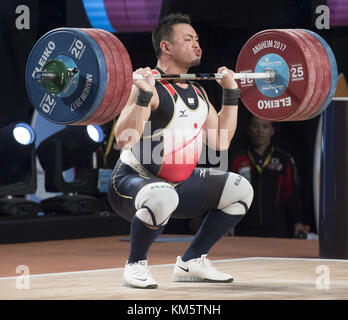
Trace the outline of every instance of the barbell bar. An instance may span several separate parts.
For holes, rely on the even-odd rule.
[[[220,73],[202,73],[180,74],[153,74],[155,80],[215,80],[222,79],[226,72]],[[274,79],[274,71],[270,69],[262,73],[234,73],[233,78],[236,79],[264,79],[272,82],[272,79]],[[141,80],[145,78],[138,74],[133,74],[133,81]]]
[[[223,73],[202,73],[180,74],[154,74],[153,76],[155,80],[215,80],[222,79],[226,73],[222,72]],[[66,76],[64,73],[60,74],[58,72],[50,71],[40,71],[36,73],[36,80],[43,83],[46,82],[52,82],[57,81],[62,84],[66,82],[64,77],[68,77],[69,81],[78,71],[77,67],[72,69],[67,69]],[[234,73],[233,78],[236,79],[263,79],[272,82],[275,76],[273,71],[274,70],[270,69],[262,73]],[[146,80],[143,76],[133,73],[133,81],[142,80]],[[47,69],[47,65],[44,65],[43,69]]]

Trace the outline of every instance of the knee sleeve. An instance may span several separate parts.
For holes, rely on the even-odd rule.
[[[251,185],[248,180],[241,176],[235,173],[229,172],[218,206],[218,210],[219,209],[226,213],[236,215],[245,214],[249,208],[252,202],[254,193]]]
[[[168,221],[169,217],[176,208],[179,202],[179,198],[177,193],[175,189],[170,184],[163,182],[156,182],[145,185],[137,194],[135,200],[136,216],[145,223],[152,226],[158,226],[165,225]]]

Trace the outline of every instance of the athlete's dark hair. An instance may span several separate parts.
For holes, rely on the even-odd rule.
[[[160,43],[163,39],[170,42],[172,41],[173,29],[172,27],[177,24],[183,23],[187,24],[191,24],[191,20],[189,15],[180,13],[172,13],[168,15],[161,18],[158,24],[152,33],[152,41],[153,45],[157,58],[160,58],[161,54]]]

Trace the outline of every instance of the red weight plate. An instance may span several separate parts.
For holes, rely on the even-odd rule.
[[[296,29],[295,31],[304,35],[308,38],[308,41],[311,41],[315,48],[315,51],[318,52],[320,64],[321,64],[321,70],[323,74],[323,81],[321,86],[317,86],[316,90],[318,90],[321,94],[316,104],[309,113],[304,116],[303,119],[304,120],[311,118],[321,107],[325,101],[329,93],[330,88],[331,84],[331,67],[329,58],[325,49],[319,40],[308,32],[304,30]]]
[[[114,62],[113,66],[114,70],[116,85],[113,99],[110,103],[108,107],[105,111],[101,118],[99,118],[99,123],[104,124],[114,119],[113,115],[115,111],[118,107],[123,95],[124,87],[124,70],[123,61],[120,53],[118,49],[108,35],[109,34],[107,31],[100,29],[95,29],[95,31],[98,35],[98,36],[102,38],[107,45],[109,47],[113,62]]]
[[[124,89],[122,97],[118,107],[113,114],[113,118],[116,118],[125,106],[129,98],[132,87],[133,81],[133,69],[129,54],[128,53],[126,49],[122,43],[117,37],[110,33],[108,33],[109,38],[113,40],[115,44],[118,48],[124,63]]]
[[[111,53],[108,47],[100,37],[95,33],[94,29],[90,28],[91,29],[79,29],[88,34],[95,40],[102,51],[106,62],[107,68],[108,83],[105,95],[99,107],[94,114],[89,117],[89,118],[78,124],[82,125],[95,124],[100,124],[100,119],[105,111],[108,107],[113,98],[115,86],[116,85],[114,71],[115,69],[111,66],[113,65],[113,61]]]
[[[80,29],[88,34],[97,42],[103,53],[106,62],[108,74],[108,83],[105,95],[99,107],[93,115],[79,124],[87,125],[90,124],[101,124],[100,120],[108,108],[113,98],[115,90],[116,84],[116,72],[112,55],[110,50],[108,46],[104,41],[97,33],[94,29],[90,28],[91,29]]]
[[[104,30],[101,30],[108,39],[109,42],[112,43],[115,49],[113,52],[117,55],[116,59],[120,62],[117,63],[121,66],[122,64],[122,74],[121,71],[118,75],[118,78],[122,79],[123,88],[120,94],[120,100],[118,104],[114,105],[111,115],[110,113],[109,121],[117,117],[122,110],[125,106],[128,100],[130,93],[129,87],[132,88],[133,78],[129,81],[129,74],[127,77],[125,73],[130,73],[132,78],[133,71],[129,72],[129,71],[126,67],[125,63],[128,62],[131,64],[129,56],[127,51],[119,39],[111,33]],[[125,55],[129,58],[126,61]]]
[[[305,109],[313,94],[315,83],[315,74],[309,72],[316,68],[315,67],[308,49],[303,43],[296,40],[285,33],[274,30],[265,30],[255,35],[249,39],[242,49],[237,60],[236,72],[263,72],[266,67],[271,67],[277,70],[275,82],[270,84],[262,80],[240,80],[241,98],[244,104],[249,110],[253,114],[261,118],[272,121],[285,121],[290,116]],[[283,61],[285,66],[278,64]],[[276,67],[280,65],[279,70]],[[263,70],[259,70],[265,66]]]
[[[323,64],[321,58],[321,56],[318,50],[312,41],[312,38],[303,33],[298,30],[294,30],[290,29],[289,31],[298,35],[309,46],[311,51],[313,55],[313,59],[315,63],[316,67],[316,75],[317,77],[315,89],[312,99],[308,106],[301,114],[297,116],[295,120],[304,120],[312,114],[313,110],[315,110],[319,103],[321,106],[322,92],[324,77]]]
[[[302,111],[298,113],[296,112],[286,120],[288,121],[303,120],[305,116],[309,114],[317,104],[320,98],[321,94],[320,89],[322,85],[323,81],[323,73],[319,54],[312,42],[306,36],[291,29],[287,29],[278,31],[284,32],[294,37],[297,41],[301,42],[302,40],[303,45],[307,46],[310,53],[311,53],[312,59],[314,63],[314,68],[311,72],[315,73],[315,82],[314,89],[312,97],[308,103],[308,105]]]

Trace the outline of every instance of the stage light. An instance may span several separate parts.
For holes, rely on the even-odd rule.
[[[35,215],[39,212],[39,207],[37,203],[25,199],[25,195],[36,192],[36,176],[35,143],[36,133],[27,123],[17,122],[4,126],[0,131],[0,196],[0,215],[12,216]]]
[[[13,130],[13,135],[16,141],[21,144],[24,145],[29,145],[34,143],[35,139],[35,134],[33,129],[28,125],[24,123],[20,123],[16,124]]]
[[[13,171],[17,170],[27,159],[30,154],[30,150],[34,148],[35,137],[35,133],[33,129],[28,125],[24,123],[12,123],[0,129],[0,154],[2,155],[0,158],[0,171],[3,172],[9,176],[10,172],[7,172],[8,170]]]
[[[87,213],[95,211],[97,204],[97,199],[91,195],[98,193],[98,169],[88,165],[92,155],[99,147],[104,139],[104,134],[102,128],[96,125],[89,125],[87,126],[70,126],[52,135],[40,143],[37,150],[38,157],[42,167],[45,171],[45,188],[47,192],[62,192],[63,195],[42,200],[40,203],[42,211],[48,213]],[[68,182],[64,179],[63,172],[71,168],[75,168],[75,176],[73,180]]]
[[[89,136],[94,142],[98,143],[102,142],[104,138],[104,134],[100,126],[91,125],[87,125],[87,132]]]

